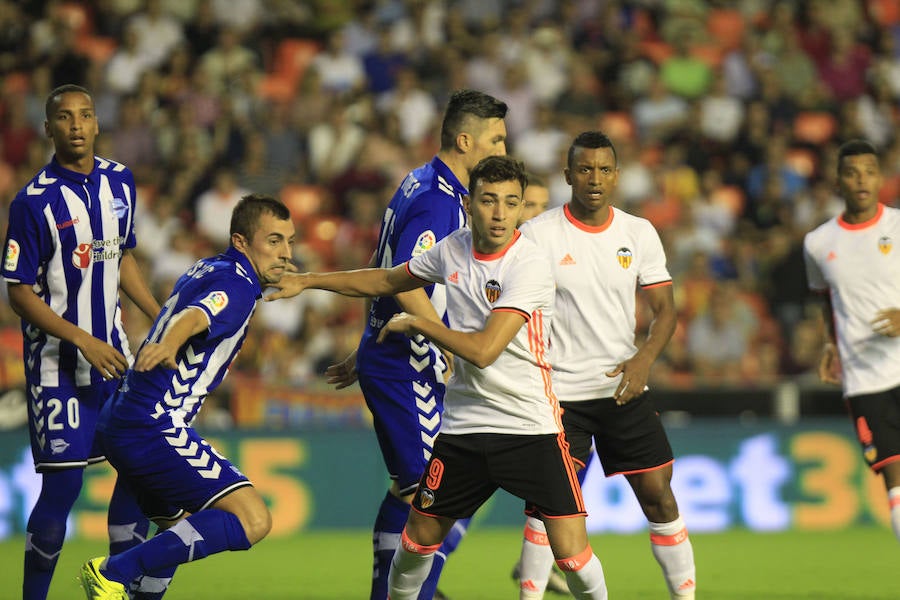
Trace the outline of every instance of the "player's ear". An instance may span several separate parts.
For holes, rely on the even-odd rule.
[[[249,240],[243,235],[236,232],[231,234],[231,244],[238,250],[242,252],[246,252],[249,247]]]
[[[467,194],[463,196],[462,200],[465,212],[469,215],[471,215],[470,204],[471,204],[471,200],[470,195]]]
[[[456,144],[457,150],[461,153],[466,153],[470,151],[472,147],[473,143],[472,136],[468,133],[462,132],[457,135],[456,140]]]

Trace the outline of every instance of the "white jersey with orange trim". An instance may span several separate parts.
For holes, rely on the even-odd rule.
[[[877,213],[870,221],[850,225],[839,216],[831,219],[807,234],[804,241],[804,253],[810,290],[829,293],[833,310],[833,320],[842,369],[844,395],[849,396],[879,392],[900,386],[900,338],[880,335],[873,331],[872,322],[880,310],[900,307],[900,210],[879,205]]]
[[[589,226],[577,220],[566,205],[546,211],[523,224],[519,229],[548,255],[556,283],[556,312],[551,333],[554,390],[560,399],[567,402],[611,397],[622,376],[611,378],[604,374],[635,354],[636,302],[636,286],[647,288],[672,284],[671,277],[666,267],[666,258],[659,235],[649,221],[611,207],[608,220],[601,226]]]
[[[461,228],[440,241],[430,250],[411,259],[406,266],[411,275],[446,286],[450,329],[463,332],[482,331],[493,311],[510,311],[522,315],[527,321],[493,364],[481,369],[458,357],[454,357],[454,371],[447,388],[440,432],[450,434],[494,433],[531,435],[557,433],[562,430],[559,407],[551,385],[550,361],[547,355],[554,297],[553,279],[548,261],[535,245],[517,232],[508,246],[497,254],[485,255],[473,251],[471,230]]]

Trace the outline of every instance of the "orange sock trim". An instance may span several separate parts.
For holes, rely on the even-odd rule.
[[[407,534],[405,527],[401,535],[401,543],[404,549],[412,553],[422,555],[432,554],[436,552],[440,546],[440,543],[428,546],[418,544],[410,539]]]
[[[542,532],[535,529],[526,524],[524,531],[524,539],[536,545],[545,546],[549,546],[549,539],[546,532]]]
[[[651,544],[663,546],[673,546],[684,542],[688,537],[688,533],[686,527],[672,535],[666,535],[650,534]]]
[[[898,506],[900,506],[900,495],[889,499],[890,508],[892,509]]]
[[[586,565],[590,561],[593,556],[593,552],[589,543],[583,551],[573,557],[555,560],[561,570],[575,572],[573,571],[578,571]]]

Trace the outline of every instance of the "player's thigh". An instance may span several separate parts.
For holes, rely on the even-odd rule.
[[[395,480],[401,495],[405,495],[413,491],[424,471],[425,465],[432,453],[433,446],[440,424],[440,417],[443,407],[444,385],[424,378],[420,380],[392,380],[370,377],[360,373],[359,383],[368,407],[373,416],[373,422],[380,448],[390,477]]]
[[[117,387],[119,381],[110,381],[88,386],[63,385],[56,387],[29,385],[25,387],[28,401],[29,426],[32,452],[36,468],[39,472],[50,469],[77,467],[102,461],[105,455],[95,439],[96,423],[102,406]]]
[[[588,541],[584,516],[577,515],[568,517],[556,518],[545,518],[544,521],[553,554],[558,559],[563,559],[573,557],[581,553],[588,545]]]
[[[607,476],[632,473],[659,468],[672,462],[673,456],[671,446],[659,415],[651,401],[649,393],[645,393],[623,405],[618,405],[613,398],[608,398],[579,402],[563,403],[566,412],[563,417],[566,424],[566,413],[572,413],[570,419],[579,419],[582,428],[589,430],[593,433],[594,448]]]
[[[533,435],[510,435],[494,434],[487,456],[491,476],[501,488],[525,501],[527,513],[551,518],[586,514],[577,475],[577,470],[561,434]]]
[[[846,400],[853,420],[855,429],[865,460],[874,471],[883,472],[886,466],[896,462],[900,456],[900,388],[895,388],[887,391],[850,397]],[[893,469],[890,476],[894,476]]]
[[[119,477],[127,481],[145,514],[152,518],[171,518],[180,508],[192,513],[208,508],[235,490],[251,485],[248,479],[227,459],[210,446],[192,427],[172,427],[163,430],[140,428],[127,429],[121,428],[105,432],[101,435],[110,463],[116,468]]]
[[[413,509],[424,515],[437,518],[459,519],[469,517],[497,490],[497,485],[492,478],[485,457],[485,443],[483,434],[463,435],[450,435],[440,434],[435,442],[433,454],[428,463],[412,502]]]

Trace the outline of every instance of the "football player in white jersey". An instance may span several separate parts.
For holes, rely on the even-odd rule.
[[[900,247],[894,249],[894,241],[900,241],[900,210],[883,205],[878,201],[883,179],[876,149],[866,140],[851,140],[838,149],[837,187],[845,203],[845,211],[807,234],[803,241],[809,288],[825,295],[824,320],[830,335],[819,364],[819,376],[823,382],[840,384],[866,460],[874,472],[882,474],[888,494],[893,531],[900,540],[900,385]]]
[[[447,391],[441,429],[416,494],[389,573],[389,596],[394,600],[415,599],[429,571],[436,551],[456,520],[469,517],[500,487],[525,500],[530,515],[543,519],[552,552],[576,598],[608,598],[603,571],[587,540],[584,508],[575,468],[562,430],[559,406],[551,386],[548,346],[554,296],[551,270],[545,255],[516,229],[521,215],[526,177],[522,164],[507,156],[494,156],[481,160],[470,175],[470,193],[463,201],[472,227],[456,230],[427,251],[392,269],[369,269],[332,273],[289,274],[282,279],[271,299],[294,295],[310,287],[356,296],[389,295],[434,283],[446,284],[450,325],[400,312],[383,327],[379,340],[392,331],[408,335],[421,334],[453,354],[455,364]]]
[[[582,467],[587,466],[592,444],[607,476],[623,474],[630,484],[649,523],[651,548],[662,569],[672,599],[694,598],[696,582],[693,551],[671,487],[673,454],[659,417],[649,398],[646,386],[652,364],[672,336],[676,323],[671,277],[666,268],[664,250],[656,230],[648,221],[612,207],[618,172],[615,150],[609,138],[598,130],[578,134],[569,149],[565,176],[573,191],[569,203],[547,211],[523,224],[519,229],[549,256],[556,285],[556,314],[551,333],[553,352],[553,385],[564,411],[563,422],[574,460]],[[530,517],[526,523],[520,574],[520,599],[542,598],[553,560],[542,521]],[[635,288],[639,287],[654,315],[647,335],[639,347],[635,341]]]

